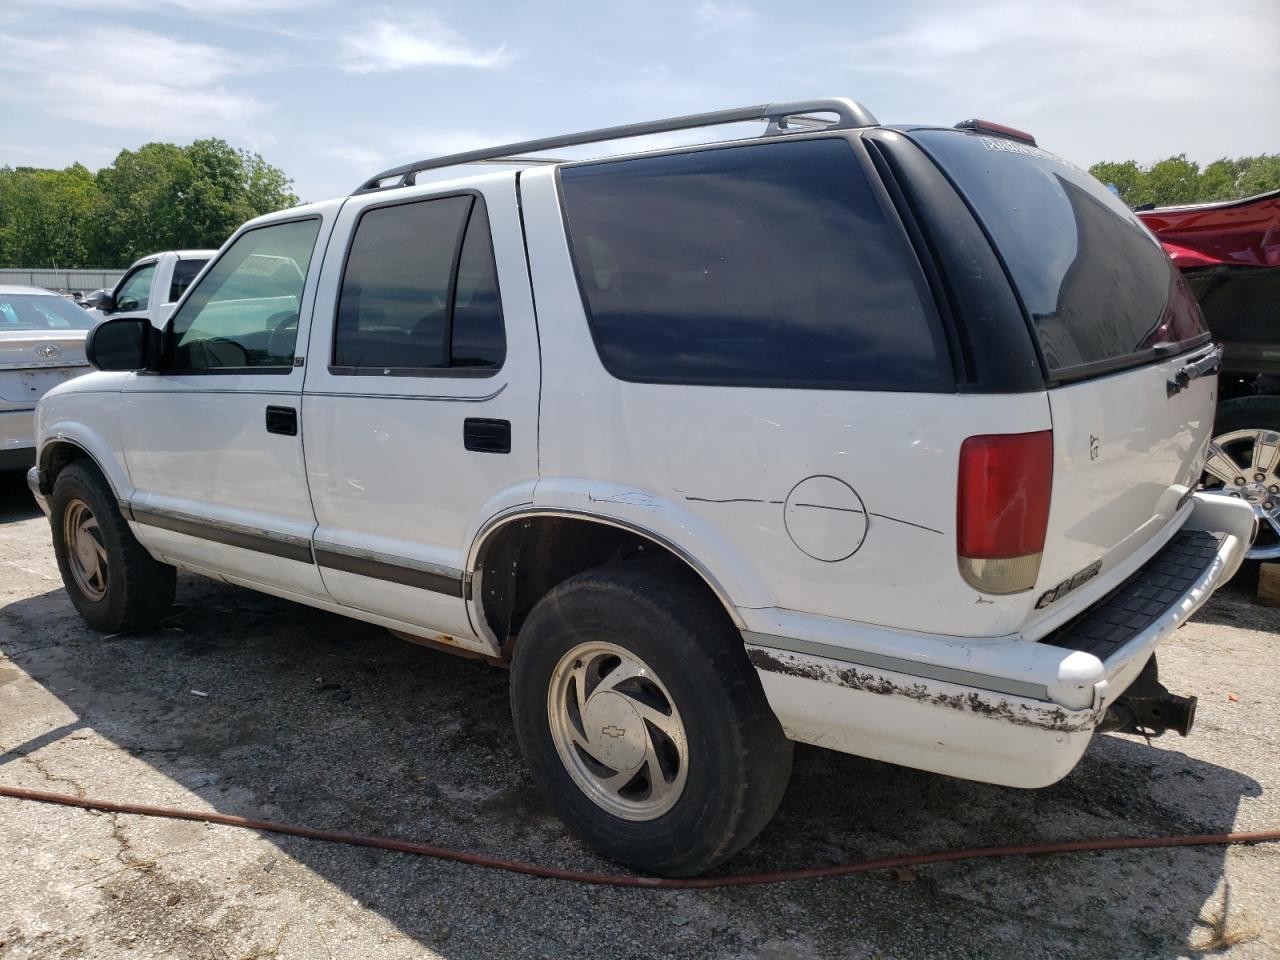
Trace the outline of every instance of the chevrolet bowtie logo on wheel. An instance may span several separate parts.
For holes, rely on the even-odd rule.
[[[602,735],[618,738],[625,736],[625,729],[620,727],[609,725],[605,725],[601,730]]]

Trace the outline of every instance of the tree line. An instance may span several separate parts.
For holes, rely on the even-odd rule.
[[[1203,167],[1180,154],[1143,167],[1134,161],[1096,163],[1088,171],[1101,181],[1115,186],[1122,200],[1131,207],[1148,205],[1163,206],[1230,200],[1280,190],[1280,154],[1266,154],[1236,159],[1222,158]]]
[[[299,204],[289,177],[255,153],[234,149],[221,139],[202,139],[185,146],[153,141],[135,150],[123,150],[110,165],[95,172],[78,163],[61,170],[26,167],[0,167],[0,267],[123,268],[142,255],[161,250],[189,248],[218,248],[242,222],[259,215]]]

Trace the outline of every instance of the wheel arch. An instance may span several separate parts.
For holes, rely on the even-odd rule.
[[[128,501],[128,487],[122,487],[121,478],[113,475],[113,471],[105,465],[110,462],[92,449],[92,445],[81,438],[59,434],[47,440],[41,445],[37,460],[41,491],[46,496],[52,493],[53,486],[59,472],[74,461],[85,461],[93,465],[104,478],[116,499],[123,507]]]
[[[746,626],[728,591],[714,573],[687,550],[651,528],[623,519],[582,510],[530,506],[511,510],[493,518],[478,531],[467,559],[468,611],[474,626],[507,655],[523,617],[541,596],[569,577],[612,561],[652,550],[651,556],[667,560],[704,589],[738,630]]]

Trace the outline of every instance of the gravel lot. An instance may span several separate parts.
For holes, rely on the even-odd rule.
[[[1280,845],[1095,854],[955,864],[774,887],[697,892],[620,890],[575,886],[420,858],[200,824],[97,814],[0,798],[0,958],[183,958],[638,957],[1150,957],[1202,955],[1227,898],[1225,932],[1247,938],[1215,955],[1280,957]],[[375,833],[584,869],[611,869],[572,838],[532,791],[511,732],[504,671],[406,644],[378,629],[200,578],[180,577],[176,613],[166,625],[142,634],[104,638],[83,627],[63,594],[44,521],[17,476],[0,476],[0,783],[146,803],[193,807],[341,830]],[[764,835],[727,868],[734,872],[821,864],[951,847],[1076,838],[1261,829],[1280,826],[1280,611],[1255,606],[1245,588],[1222,593],[1162,650],[1161,676],[1172,690],[1200,695],[1198,726],[1190,739],[1099,736],[1078,769],[1053,788],[1027,792],[969,783],[810,748],[797,749],[795,773],[783,807]]]

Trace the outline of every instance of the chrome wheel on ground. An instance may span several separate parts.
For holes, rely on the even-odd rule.
[[[77,586],[88,600],[96,602],[104,598],[107,590],[108,566],[107,552],[99,524],[91,509],[82,499],[72,499],[63,512],[63,535],[67,550],[68,566]]]
[[[1252,560],[1270,560],[1280,557],[1280,433],[1265,429],[1247,428],[1222,433],[1211,440],[1206,451],[1205,472],[1205,488],[1212,492],[1219,492],[1243,499],[1251,505],[1259,521],[1259,536],[1247,556]]]
[[[587,642],[568,650],[554,668],[547,698],[548,721],[556,749],[575,785],[598,806],[615,816],[634,821],[652,820],[664,814],[680,799],[688,777],[688,741],[681,717],[667,688],[648,665],[635,654],[610,642]]]

